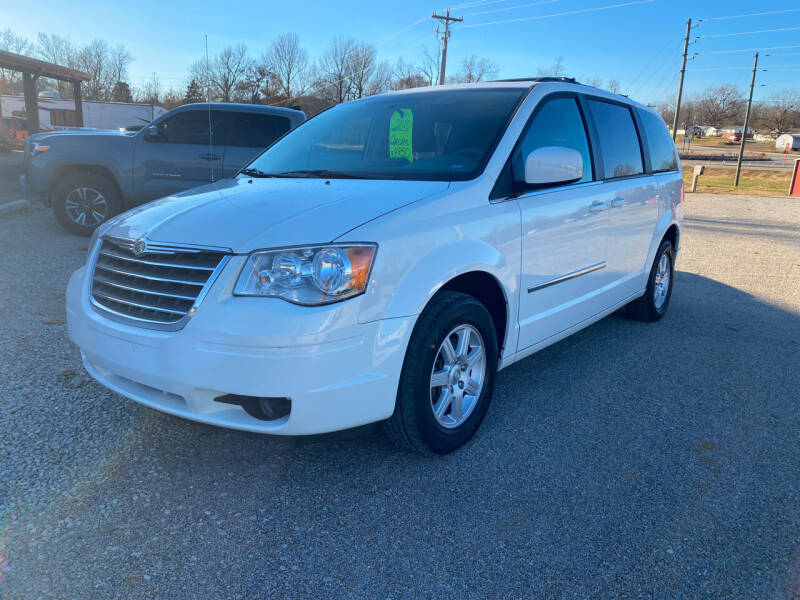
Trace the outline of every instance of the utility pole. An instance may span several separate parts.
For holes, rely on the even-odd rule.
[[[673,142],[676,139],[679,115],[681,103],[684,78],[686,67],[687,57],[692,23],[692,19],[688,19],[687,22],[684,47],[680,75],[679,87],[677,97],[672,132]]]
[[[443,85],[445,81],[445,76],[448,42],[450,36],[449,23],[452,22],[462,22],[463,18],[450,17],[450,8],[447,7],[445,15],[432,14],[432,18],[444,21],[444,33],[440,40],[442,44],[442,49],[440,70],[439,79],[439,85]]]
[[[734,186],[738,188],[742,162],[750,115],[756,75],[759,55],[756,51],[754,58],[754,62],[748,100],[745,117],[744,128],[742,133],[735,177]]]

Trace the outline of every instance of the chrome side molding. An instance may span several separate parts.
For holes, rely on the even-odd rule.
[[[607,265],[607,261],[602,261],[592,265],[557,277],[535,286],[528,288],[528,293],[536,291],[568,280],[577,277],[605,268]]]

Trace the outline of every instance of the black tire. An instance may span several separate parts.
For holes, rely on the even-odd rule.
[[[71,174],[61,179],[52,190],[51,197],[52,208],[56,219],[60,226],[70,233],[87,237],[91,235],[96,227],[109,218],[120,212],[121,206],[121,197],[115,182],[108,177],[98,173],[86,171]],[[89,203],[96,203],[93,207],[89,208]],[[81,198],[81,190],[86,190]],[[79,222],[83,213],[83,223]],[[79,208],[74,208],[77,201]],[[68,207],[68,199],[72,206]],[[97,218],[101,213],[103,218]]]
[[[627,305],[627,313],[630,318],[646,322],[654,322],[659,320],[666,314],[674,285],[674,253],[672,243],[668,240],[664,240],[660,245],[655,257],[649,276],[645,294],[641,297]],[[655,298],[656,284],[656,279],[662,257],[667,257],[669,278],[665,297],[662,304],[658,306]]]
[[[470,440],[484,418],[493,394],[498,362],[498,343],[493,321],[485,306],[474,297],[458,292],[444,291],[435,296],[419,318],[412,334],[406,354],[399,383],[394,413],[384,424],[384,429],[390,438],[403,447],[424,453],[446,454],[455,450]],[[430,377],[440,346],[447,335],[461,325],[469,325],[476,329],[482,338],[485,354],[485,371],[482,388],[472,411],[463,423],[453,428],[445,428],[439,423],[434,415],[431,396]]]

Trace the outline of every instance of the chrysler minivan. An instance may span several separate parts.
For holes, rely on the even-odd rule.
[[[67,292],[68,330],[89,373],[103,385],[149,407],[203,423],[269,434],[315,434],[377,422],[401,445],[424,452],[449,453],[471,439],[488,411],[498,371],[622,308],[634,319],[660,321],[669,307],[683,211],[683,183],[677,153],[663,120],[652,110],[626,98],[567,80],[530,79],[402,90],[339,105],[300,125],[265,151],[235,177],[155,201],[115,217],[94,231],[87,264],[72,275]]]

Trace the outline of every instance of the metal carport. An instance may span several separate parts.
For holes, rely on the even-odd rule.
[[[81,82],[92,80],[91,76],[83,72],[26,56],[0,50],[0,68],[16,71],[22,73],[26,115],[28,131],[33,134],[39,130],[38,96],[36,90],[36,80],[40,77],[44,77],[69,82],[73,84],[76,121],[78,127],[83,127],[83,119],[81,89]]]

